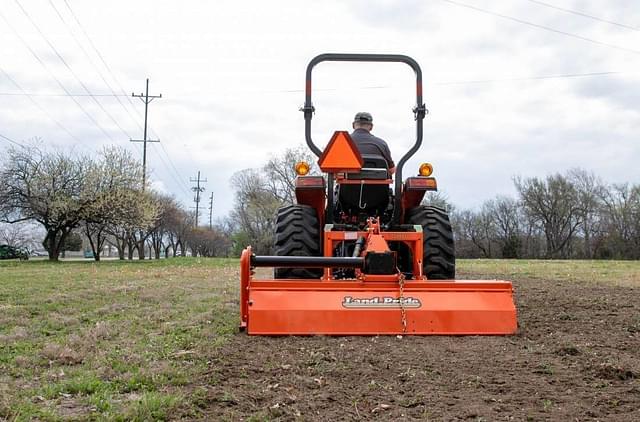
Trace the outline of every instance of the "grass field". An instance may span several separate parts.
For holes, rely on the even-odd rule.
[[[235,331],[237,318],[237,260],[174,259],[170,260],[138,262],[64,262],[56,264],[45,262],[5,262],[0,265],[0,418],[27,420],[35,417],[43,419],[100,417],[131,420],[161,419],[176,415],[197,416],[198,392],[184,390],[194,375],[207,370],[207,360],[200,355],[200,351],[214,348]]]
[[[233,406],[237,398],[225,388],[209,390],[209,386],[222,385],[227,381],[216,370],[217,365],[235,365],[234,360],[225,361],[229,341],[235,342],[234,350],[243,347],[244,334],[237,334],[238,310],[238,261],[229,259],[176,258],[171,260],[132,262],[0,262],[0,420],[44,420],[77,419],[135,420],[209,418],[221,409],[211,409],[212,402],[220,406]],[[539,279],[558,286],[581,283],[590,285],[625,288],[634,293],[640,285],[640,262],[582,261],[525,261],[463,260],[458,263],[460,277],[514,279],[534,286]],[[251,412],[257,420],[283,417],[283,413],[272,413],[266,405]],[[640,331],[640,317],[628,324],[629,333],[635,339]],[[630,379],[637,394],[637,373],[631,372]],[[278,339],[268,339],[271,348]],[[247,377],[239,370],[237,377]]]

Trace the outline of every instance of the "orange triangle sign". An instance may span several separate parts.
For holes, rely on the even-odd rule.
[[[356,172],[361,170],[364,163],[360,154],[354,142],[347,131],[336,131],[329,142],[321,156],[318,163],[322,171],[330,173],[343,172]]]

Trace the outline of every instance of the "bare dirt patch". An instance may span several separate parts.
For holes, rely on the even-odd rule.
[[[190,386],[206,393],[200,404],[204,418],[236,420],[248,418],[286,420],[353,420],[362,419],[407,420],[427,419],[448,420],[640,420],[640,334],[637,329],[640,304],[637,287],[547,280],[519,279],[514,281],[520,328],[517,335],[505,337],[250,337],[242,333],[236,335],[219,349],[199,352],[209,354],[209,370]]]

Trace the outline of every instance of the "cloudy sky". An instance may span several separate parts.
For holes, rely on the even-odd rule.
[[[200,170],[206,180],[204,197],[214,194],[214,216],[224,216],[231,209],[233,198],[229,180],[234,172],[250,167],[260,167],[270,155],[304,143],[302,106],[305,68],[311,57],[324,52],[395,53],[411,55],[423,68],[425,101],[430,113],[426,119],[424,145],[404,170],[407,175],[423,161],[433,162],[440,186],[458,207],[473,207],[498,194],[513,194],[512,176],[544,175],[578,166],[594,172],[609,182],[640,182],[640,6],[637,0],[498,0],[210,1],[157,1],[0,0],[0,155],[14,141],[22,144],[37,136],[48,146],[93,154],[106,144],[118,144],[142,155],[141,145],[128,142],[131,137],[141,139],[144,105],[130,94],[143,92],[146,78],[150,78],[150,94],[163,94],[149,106],[150,137],[162,141],[148,146],[148,172],[156,188],[173,194],[186,206],[194,206],[190,180]],[[348,130],[355,111],[368,110],[375,116],[374,133],[388,141],[396,162],[414,141],[414,75],[407,65],[324,63],[315,68],[313,138],[323,146],[335,130]]]

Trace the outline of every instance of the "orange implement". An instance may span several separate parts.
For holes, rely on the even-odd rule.
[[[252,280],[251,275],[250,252],[242,256],[241,283],[241,326],[251,335],[390,335],[406,334],[419,335],[503,335],[516,333],[517,323],[511,283],[506,281],[491,281],[455,280],[431,281],[421,280],[404,282],[402,298],[398,282],[384,282],[301,280]],[[403,323],[403,309],[405,314],[406,328]]]

